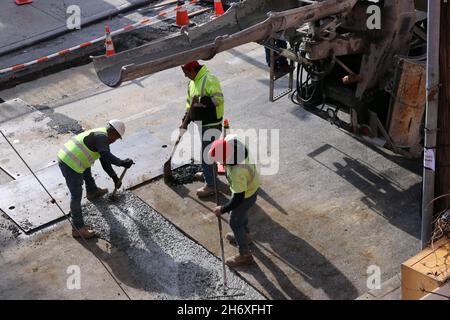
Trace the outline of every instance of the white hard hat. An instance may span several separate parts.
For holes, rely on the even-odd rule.
[[[109,123],[117,132],[120,136],[122,138],[125,132],[125,125],[122,121],[117,119],[112,119],[114,120],[110,120]]]

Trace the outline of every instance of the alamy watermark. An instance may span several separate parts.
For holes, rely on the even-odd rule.
[[[280,129],[254,129],[250,128],[245,130],[239,129],[228,130],[226,135],[233,135],[247,147],[251,162],[256,164],[261,175],[274,175],[279,172],[280,160]],[[192,159],[200,160],[199,154],[207,164],[212,164],[213,160],[209,156],[210,142],[208,147],[201,153],[203,142],[215,140],[221,138],[222,132],[216,129],[210,129],[205,132],[202,139],[200,137],[200,131],[201,125],[194,125],[194,132],[187,132],[184,134],[183,141],[179,146],[174,156],[183,163],[188,163]],[[179,131],[175,130],[171,136],[172,142],[178,138]],[[245,156],[239,152],[245,153],[245,150],[238,150],[237,159],[245,159]]]
[[[368,290],[377,290],[381,289],[381,269],[379,266],[375,265],[370,265],[367,269],[367,282],[366,282]]]
[[[381,18],[382,18],[380,5],[379,7],[379,4],[378,6],[379,0],[367,0],[370,2],[375,3],[373,4],[368,6],[366,13],[369,15],[366,25],[369,30],[380,30],[381,28]]]
[[[80,290],[81,288],[81,270],[79,266],[77,265],[71,265],[67,268],[66,273],[69,274],[69,275],[66,281],[66,285],[67,289],[72,290]]]
[[[81,8],[77,5],[71,5],[67,7],[66,14],[67,14],[66,25],[69,30],[73,30],[75,29],[80,30],[81,28]]]

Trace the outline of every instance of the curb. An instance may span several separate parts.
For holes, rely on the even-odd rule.
[[[102,55],[105,53],[104,42],[105,36],[103,36],[83,43],[31,61],[0,70],[0,91],[6,89],[13,87],[23,82],[27,82],[41,77],[50,74],[70,68],[90,63],[92,55]],[[127,50],[131,47],[138,46],[171,34],[171,32],[162,29],[160,34],[153,32],[148,32],[149,28],[168,20],[175,21],[177,6],[175,6],[154,16],[146,18],[136,23],[129,24],[119,29],[112,31],[111,35],[115,36],[114,43],[119,49],[119,51]],[[211,10],[211,8],[207,8],[189,13],[190,17]],[[188,3],[194,5],[201,1],[199,0],[193,0]]]

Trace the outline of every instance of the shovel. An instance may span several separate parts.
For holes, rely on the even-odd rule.
[[[186,130],[184,130],[180,129],[180,132],[178,137],[174,145],[169,158],[164,164],[163,173],[164,181],[167,185],[168,184],[173,181],[173,178],[171,164],[172,158],[179,143]]]
[[[115,185],[115,187],[112,193],[109,198],[110,198],[111,201],[115,201],[116,199],[116,194],[118,189]],[[129,168],[125,168],[122,173],[120,177],[119,178],[119,182],[122,182],[124,176],[128,169]]]

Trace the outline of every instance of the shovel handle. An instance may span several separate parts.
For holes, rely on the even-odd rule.
[[[221,217],[217,217],[218,219],[219,236],[221,251],[222,262],[223,276],[223,290],[225,296],[227,293],[227,280],[225,263],[225,259],[224,246],[222,232],[222,222]],[[214,187],[215,191],[215,199],[216,205],[219,205],[218,192],[216,165],[214,162],[213,165]]]
[[[180,132],[176,141],[172,149],[169,159],[171,159],[173,156],[175,152],[176,148],[181,140],[182,136],[184,135],[185,131],[180,131]]]
[[[129,168],[125,168],[119,178],[119,182],[122,182],[122,180],[125,174],[128,169]],[[113,189],[112,197],[114,197],[118,189],[115,185],[114,191]]]

